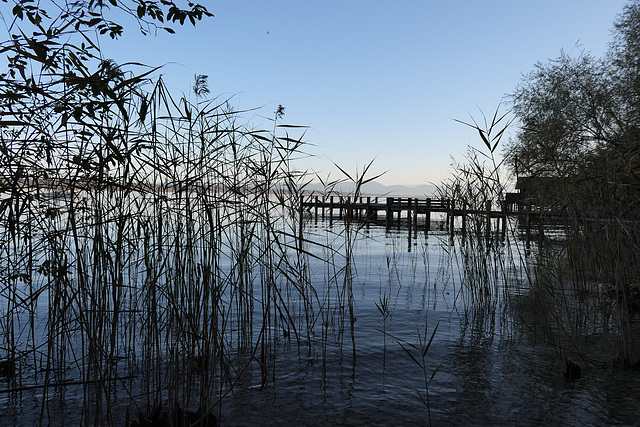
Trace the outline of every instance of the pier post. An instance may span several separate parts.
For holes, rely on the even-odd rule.
[[[450,201],[449,199],[445,201],[446,209],[446,215],[445,226],[445,230],[449,230],[450,221],[451,211],[451,199]]]
[[[342,218],[347,219],[351,219],[351,209],[352,211],[351,205],[351,201],[350,196],[347,196],[346,199],[345,203],[344,203],[341,205],[345,207]]]
[[[415,198],[414,203],[413,218],[414,216],[414,234],[416,238],[417,236],[417,232],[418,226],[417,228],[418,222],[418,210],[419,198]]]
[[[467,202],[466,199],[463,203],[462,216],[462,233],[463,237],[466,237],[466,232],[467,212]]]
[[[328,196],[324,195],[322,197],[322,206],[321,210],[322,214],[322,218],[325,218],[326,214],[325,208],[326,206],[326,201],[327,197]]]
[[[542,212],[540,212],[537,217],[538,223],[538,241],[540,244],[544,238],[544,230],[543,217]]]
[[[526,249],[530,249],[530,224],[531,218],[530,220],[531,212],[531,203],[527,202],[525,206],[525,245]]]
[[[354,196],[352,201],[348,201],[349,205],[349,219],[359,219],[358,198]]]
[[[427,198],[426,201],[426,205],[425,228],[425,232],[426,232],[430,231],[431,205],[431,198]]]
[[[502,214],[502,228],[501,232],[502,234],[501,238],[503,242],[504,241],[506,236],[507,220],[507,219],[509,208],[505,200],[501,202]]]
[[[412,211],[411,213],[412,206],[412,202],[413,202],[412,198],[408,198],[407,216],[408,228],[409,236],[409,240],[411,239],[412,231]]]
[[[330,224],[332,223],[333,219],[333,214],[334,204],[333,199],[334,201],[334,196],[330,196],[329,213]]]
[[[300,244],[300,248],[302,247],[303,233],[304,211],[304,197],[303,195],[300,199],[299,206],[299,232],[298,237]]]
[[[387,197],[386,200],[386,224],[387,228],[390,228],[392,224],[393,220],[393,213],[392,209],[393,201],[393,197]]]
[[[491,201],[486,201],[485,203],[486,217],[486,233],[488,237],[491,233]]]
[[[314,203],[315,201],[314,211],[316,220],[318,217],[318,197],[316,194],[315,198]]]
[[[452,199],[450,202],[451,210],[450,223],[451,221],[450,228],[450,236],[453,241],[454,236],[454,232],[455,214],[455,200]]]
[[[373,218],[376,222],[378,219],[378,211],[376,207],[373,212]],[[378,203],[378,197],[375,197],[374,202],[374,203],[377,207]]]

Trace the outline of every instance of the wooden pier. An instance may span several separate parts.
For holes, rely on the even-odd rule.
[[[432,213],[444,215],[444,228],[454,234],[454,226],[456,217],[461,218],[461,231],[465,234],[468,218],[472,216],[483,218],[486,222],[486,230],[490,233],[492,229],[504,236],[508,216],[520,215],[525,221],[527,229],[527,239],[530,233],[529,228],[533,218],[540,215],[528,205],[519,205],[514,210],[514,205],[502,202],[499,210],[494,209],[491,202],[487,202],[482,210],[451,199],[400,197],[361,197],[355,198],[347,196],[321,196],[311,195],[304,198],[300,207],[301,218],[305,213],[318,217],[344,219],[351,219],[365,221],[380,222],[380,216],[384,213],[384,219],[387,229],[400,222],[402,218],[406,219],[410,234],[418,231],[418,219],[423,217],[423,226],[425,233],[431,230]]]

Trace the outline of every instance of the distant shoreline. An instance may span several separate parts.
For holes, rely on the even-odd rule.
[[[363,185],[360,192],[362,196],[374,196],[382,197],[386,196],[393,197],[432,197],[436,192],[436,185],[432,184],[425,184],[412,186],[400,185],[384,185],[373,181]],[[344,182],[335,185],[333,190],[336,195],[343,194],[347,195],[352,194],[355,189],[355,184],[351,182]],[[316,182],[308,184],[304,189],[304,193],[309,194],[313,193],[320,194],[324,194],[327,190],[323,184]]]

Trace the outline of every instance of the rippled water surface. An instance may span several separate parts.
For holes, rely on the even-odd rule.
[[[261,389],[259,373],[248,374],[246,386],[229,397],[222,411],[222,424],[230,425],[424,425],[429,423],[429,410],[416,391],[426,397],[424,371],[399,344],[401,343],[420,360],[418,351],[410,345],[419,346],[420,336],[430,338],[437,325],[433,341],[425,356],[427,379],[437,370],[429,385],[429,405],[432,425],[597,425],[610,424],[633,425],[640,421],[640,375],[636,372],[583,363],[583,377],[570,383],[564,378],[565,360],[563,352],[539,339],[521,314],[532,301],[526,290],[517,290],[518,286],[528,286],[517,267],[511,284],[512,292],[497,295],[485,304],[466,298],[455,250],[445,234],[434,233],[407,241],[407,229],[386,231],[372,227],[357,244],[357,275],[354,281],[356,360],[348,335],[340,342],[328,342],[326,356],[319,354],[309,359],[283,347],[273,385]],[[385,295],[389,297],[389,315],[385,323],[378,306]],[[517,258],[519,247],[512,247]]]
[[[493,290],[484,299],[472,298],[467,290],[459,244],[452,245],[446,232],[419,233],[409,241],[406,228],[389,230],[373,225],[361,230],[354,249],[355,269],[353,281],[355,354],[352,348],[348,312],[341,327],[335,320],[323,330],[320,317],[312,341],[297,344],[292,337],[281,337],[276,346],[275,368],[265,387],[256,363],[242,374],[233,391],[223,398],[217,415],[222,425],[236,426],[273,425],[428,425],[430,421],[434,425],[634,425],[640,420],[640,373],[583,361],[583,376],[574,382],[565,381],[565,352],[546,342],[535,331],[534,305],[523,270],[517,264],[505,263],[509,283]],[[309,226],[308,233],[310,239],[339,246],[343,238],[341,225],[321,222]],[[29,400],[17,407],[3,397],[2,420],[16,424],[37,417],[38,405],[29,410]],[[312,267],[312,283],[319,287],[326,286],[324,272]],[[516,243],[502,249],[518,260],[527,260]],[[420,344],[426,345],[433,335],[433,340],[425,353],[423,370]],[[69,408],[63,410],[72,414],[74,392],[68,389]],[[322,249],[311,247],[311,251],[322,257]]]

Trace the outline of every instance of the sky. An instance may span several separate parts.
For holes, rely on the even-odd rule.
[[[284,123],[309,126],[305,136],[307,157],[297,161],[297,168],[312,170],[324,178],[337,179],[343,177],[336,164],[353,175],[373,161],[369,176],[385,173],[377,181],[384,184],[416,185],[438,183],[451,174],[451,158],[462,161],[468,146],[483,148],[476,131],[455,121],[482,120],[482,114],[491,117],[500,105],[503,112],[508,112],[508,96],[536,63],[558,57],[562,50],[574,56],[585,50],[600,58],[607,49],[616,16],[621,12],[626,0],[550,0],[524,1],[502,0],[430,0],[366,1],[326,0],[322,2],[235,0],[223,2],[203,2],[214,15],[193,26],[177,27],[174,35],[163,32],[142,38],[136,28],[127,28],[124,37],[116,42],[103,41],[104,56],[117,62],[138,61],[150,65],[164,65],[160,72],[171,88],[188,94],[196,74],[208,74],[211,95],[226,98],[238,109],[260,108],[248,121],[261,121],[260,115],[272,117],[280,104],[285,107]]]

